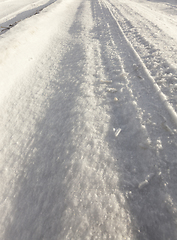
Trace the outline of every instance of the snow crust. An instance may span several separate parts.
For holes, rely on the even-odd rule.
[[[0,37],[0,194],[0,239],[7,240],[66,240],[101,239],[130,240],[134,239],[151,240],[177,239],[177,191],[176,187],[177,177],[177,25],[177,4],[175,0],[162,1],[148,0],[61,0],[51,1],[45,0],[35,1],[0,0],[0,25],[2,30]]]

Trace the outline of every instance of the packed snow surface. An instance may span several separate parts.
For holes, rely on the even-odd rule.
[[[171,0],[51,0],[0,0],[0,137],[0,239],[5,240],[108,240],[177,240],[177,64],[177,0]]]

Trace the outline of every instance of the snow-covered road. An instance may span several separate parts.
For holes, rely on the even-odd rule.
[[[51,4],[55,2],[57,0],[25,0],[21,1],[13,0],[1,0],[0,3],[0,34],[4,33],[5,32],[9,29],[14,26],[21,21],[27,18],[39,13],[42,10],[47,7]]]
[[[36,15],[24,17],[21,21],[0,36],[0,146],[0,240],[89,240],[93,239],[136,240],[177,240],[177,115],[177,36],[177,5],[172,1],[160,3],[155,1],[135,0],[62,0],[58,1],[42,1],[50,4]],[[0,5],[7,2],[1,0]]]

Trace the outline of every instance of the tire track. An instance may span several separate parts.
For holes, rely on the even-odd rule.
[[[121,29],[114,14],[112,7],[108,2],[100,0],[74,1],[64,9],[70,20],[63,31],[64,35],[60,35],[61,25],[58,25],[58,35],[53,36],[52,43],[36,65],[37,72],[30,73],[19,91],[13,90],[13,98],[5,103],[1,121],[1,131],[4,135],[1,155],[4,160],[1,164],[2,179],[1,184],[3,194],[0,199],[2,203],[1,207],[2,215],[0,229],[4,239],[23,240],[40,239],[63,240],[104,239],[121,240],[125,239],[148,240],[172,240],[177,238],[176,226],[177,212],[177,193],[176,188],[177,176],[175,172],[177,168],[176,133],[170,117],[152,84],[149,76],[142,63]],[[60,21],[67,22],[67,17]],[[7,129],[5,133],[3,127]]]
[[[110,129],[106,139],[109,143],[110,149],[117,159],[118,171],[120,173],[119,183],[119,187],[123,193],[129,205],[128,209],[130,210],[132,231],[135,239],[167,239],[170,231],[170,239],[174,239],[177,237],[175,220],[177,215],[176,210],[176,206],[177,200],[176,196],[175,183],[171,181],[169,171],[171,171],[175,165],[176,147],[175,148],[176,135],[173,131],[174,126],[168,113],[152,84],[149,75],[144,69],[141,62],[128,42],[112,14],[110,5],[106,2],[99,1],[93,4],[94,13],[93,17],[97,23],[95,33],[100,42],[102,63],[106,80],[117,91],[108,93],[107,97],[112,108],[110,112],[111,119],[110,124]],[[114,129],[121,130],[117,137],[110,133]],[[105,83],[105,92],[107,87]],[[173,181],[176,177],[173,175]],[[168,170],[166,167],[168,163]]]
[[[151,72],[152,68],[147,68],[146,63],[144,63],[141,57],[134,47],[128,39],[125,34],[123,30],[119,24],[116,17],[114,13],[115,13],[114,8],[111,8],[111,4],[109,8],[109,9],[112,15],[119,27],[122,35],[125,40],[130,47],[132,53],[139,63],[139,64],[143,70],[145,75],[147,75],[147,76],[149,80],[152,84],[155,90],[159,95],[160,98],[162,102],[166,108],[176,126],[177,126],[177,114],[175,110],[168,100],[168,95],[166,96],[154,79],[153,75],[151,75]],[[170,80],[171,78],[172,82],[177,80],[177,74],[172,80],[171,77],[172,73],[170,72],[169,71],[170,76]],[[150,51],[153,51],[153,48],[149,47]],[[175,70],[173,68],[173,74]],[[167,70],[164,71],[168,72]],[[151,64],[153,62],[152,60]],[[149,65],[152,66],[152,65],[153,64]],[[116,14],[117,16],[117,11]],[[163,60],[162,63],[163,65]]]
[[[123,4],[119,8],[111,4],[112,12],[116,20],[120,25],[126,37],[138,54],[159,88],[163,93],[168,101],[173,107],[176,112],[177,108],[176,87],[177,81],[176,58],[176,53],[177,51],[174,40],[168,36],[155,24],[145,19],[139,14],[136,12],[132,12],[132,9],[127,6],[126,10]],[[168,57],[168,61],[162,56],[165,55]],[[127,7],[129,10],[128,12]]]

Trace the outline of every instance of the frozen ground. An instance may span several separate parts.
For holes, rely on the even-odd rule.
[[[0,24],[2,31],[0,37],[0,165],[0,240],[89,240],[93,239],[136,240],[177,240],[177,234],[177,99],[177,2],[173,0],[164,1],[128,0],[97,0],[15,1],[4,1],[0,0]]]

